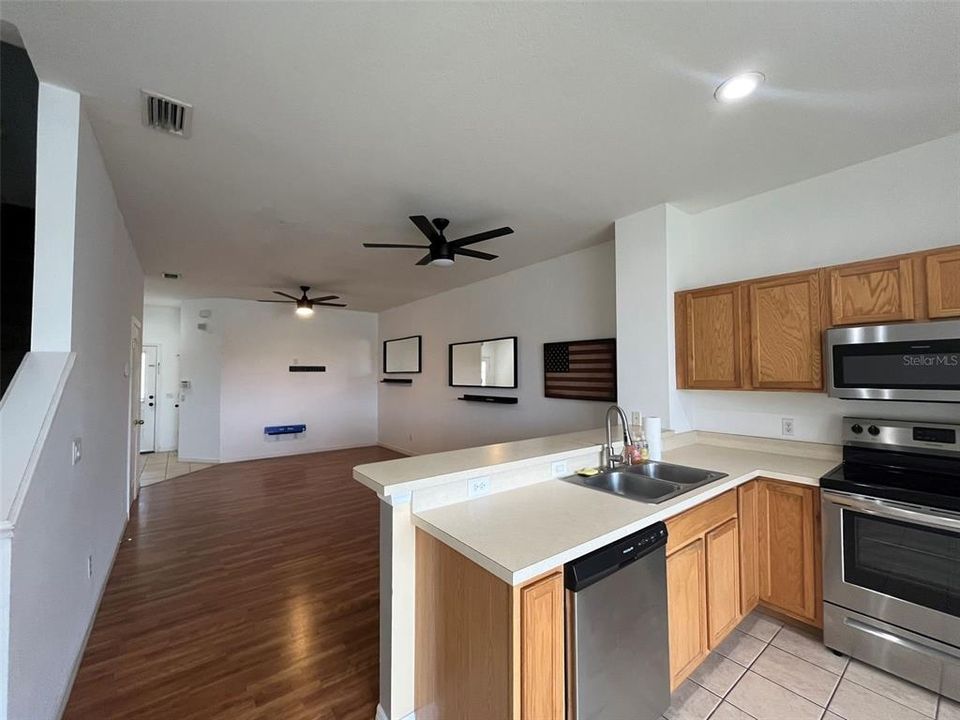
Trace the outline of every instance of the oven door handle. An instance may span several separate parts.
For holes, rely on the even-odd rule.
[[[823,491],[823,498],[831,503],[876,516],[902,520],[925,526],[950,530],[960,531],[960,515],[948,514],[930,509],[918,509],[914,506],[857,495],[852,495],[830,491]]]
[[[935,648],[860,621],[846,616],[843,620],[843,624],[856,630],[920,653],[937,658],[938,660],[956,663],[960,660],[960,654]]]

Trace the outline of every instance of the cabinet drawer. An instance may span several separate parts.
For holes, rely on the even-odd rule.
[[[736,490],[731,490],[701,505],[691,509],[667,520],[666,524],[668,528],[668,541],[666,550],[668,555],[684,546],[693,539],[703,535],[708,531],[718,526],[737,515],[737,495]]]

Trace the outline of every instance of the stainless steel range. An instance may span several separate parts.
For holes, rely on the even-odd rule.
[[[824,642],[829,647],[960,701],[960,425],[845,418],[843,422],[843,463],[821,479],[823,546]]]

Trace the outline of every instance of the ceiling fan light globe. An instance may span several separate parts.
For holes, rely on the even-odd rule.
[[[454,265],[454,260],[451,258],[444,257],[440,257],[432,260],[428,265],[434,267],[449,267]]]
[[[312,307],[305,305],[298,305],[295,311],[295,314],[300,317],[309,317],[313,315],[314,311]]]

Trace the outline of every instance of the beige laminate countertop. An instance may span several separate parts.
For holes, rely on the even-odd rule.
[[[581,454],[595,447],[598,451],[605,438],[604,430],[590,430],[560,435],[494,444],[471,448],[409,457],[356,466],[353,471],[353,478],[384,497],[404,493],[476,475],[478,471],[507,470],[533,462],[547,462]]]
[[[812,446],[810,455],[784,454],[715,444],[709,437],[702,441],[663,453],[663,461],[724,472],[727,477],[661,504],[642,503],[560,480],[550,480],[413,514],[417,526],[449,545],[509,584],[516,585],[656,522],[673,516],[758,476],[769,477],[817,486],[821,477],[839,462],[839,448],[834,452],[827,446]]]

